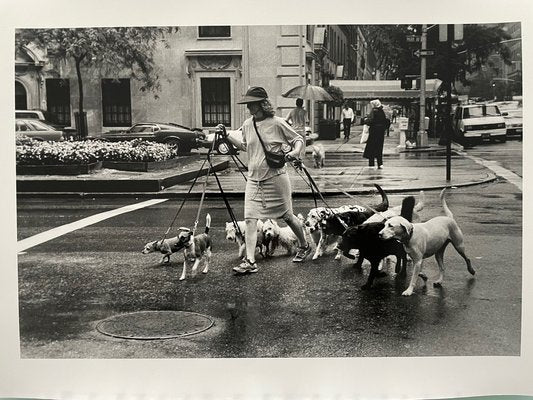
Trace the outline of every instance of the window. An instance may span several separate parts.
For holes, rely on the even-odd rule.
[[[18,110],[23,110],[27,109],[27,95],[26,90],[23,85],[19,82],[15,80],[15,109]]]
[[[231,99],[230,92],[230,78],[202,78],[201,81],[202,115],[202,126],[209,127],[215,126],[221,123],[227,126],[231,125],[231,107],[230,103]]]
[[[49,115],[46,117],[53,123],[62,126],[71,126],[70,105],[70,93],[69,80],[65,79],[46,79],[47,107]]]
[[[131,107],[130,84],[130,79],[102,79],[102,96],[103,118],[103,126],[109,127],[130,126],[131,124]]]
[[[198,36],[201,38],[216,38],[231,37],[231,26],[200,26],[198,29]]]

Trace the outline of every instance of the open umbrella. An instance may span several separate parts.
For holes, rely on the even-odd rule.
[[[293,88],[282,94],[283,97],[292,98],[300,98],[305,100],[326,101],[332,101],[333,99],[327,92],[325,89],[319,86],[312,85],[306,84],[308,85],[303,85],[297,86]]]

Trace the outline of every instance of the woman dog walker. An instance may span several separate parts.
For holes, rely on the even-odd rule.
[[[285,161],[297,159],[304,145],[303,139],[284,119],[274,115],[274,111],[264,88],[260,87],[251,87],[239,104],[246,104],[251,116],[244,123],[242,129],[242,142],[226,135],[227,139],[237,148],[247,153],[248,159],[248,176],[245,192],[244,215],[246,227],[245,238],[245,243],[256,243],[258,219],[283,219],[292,230],[298,239],[299,246],[292,262],[302,262],[311,253],[311,246],[307,243],[302,225],[293,212],[291,194],[291,184],[286,170]],[[234,272],[238,274],[254,273],[258,271],[255,259],[255,246],[246,246],[246,258],[241,264],[233,268]]]

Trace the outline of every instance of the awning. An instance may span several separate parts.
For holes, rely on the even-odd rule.
[[[415,89],[409,90],[401,89],[401,80],[331,80],[329,85],[335,86],[341,89],[345,99],[369,100],[378,99],[382,100],[399,99],[418,99],[420,96],[420,90]],[[438,90],[442,82],[438,79],[428,79],[426,82],[426,98],[434,98],[438,96]]]

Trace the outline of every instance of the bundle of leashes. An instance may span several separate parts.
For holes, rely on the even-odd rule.
[[[161,242],[165,240],[182,210],[191,192],[202,173],[203,170],[206,163],[208,163],[208,167],[200,201],[193,228],[192,230],[193,234],[196,230],[205,198],[208,180],[211,173],[214,176],[221,194],[224,202],[236,231],[237,235],[244,240],[244,235],[240,229],[236,218],[232,208],[229,202],[226,194],[223,189],[218,176],[212,162],[211,156],[218,139],[227,141],[227,136],[224,125],[218,125],[213,142],[208,151],[207,155],[199,169],[192,183],[182,201],[175,215],[163,236]],[[246,169],[246,166],[233,150],[232,144],[228,143],[231,158],[236,165],[243,178],[247,179],[242,169]]]
[[[340,217],[328,203],[325,199],[320,189],[309,171],[301,159],[288,156],[288,160],[291,161],[294,168],[296,172],[302,179],[310,188],[312,192],[315,205],[317,208],[317,202],[316,193],[325,205],[328,210],[334,215],[342,226],[346,229],[348,226]],[[356,199],[356,197],[339,188],[338,188],[340,192],[351,198]],[[372,211],[377,212],[374,208],[366,204],[362,203],[366,207]],[[306,178],[301,175],[299,171],[301,171],[305,174]],[[331,182],[329,183],[335,184]]]

